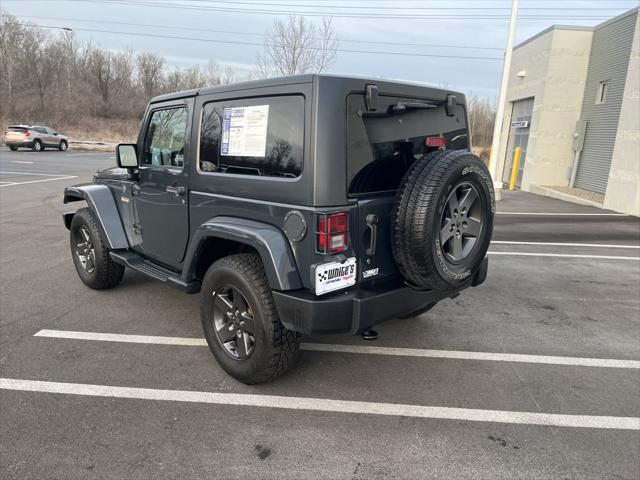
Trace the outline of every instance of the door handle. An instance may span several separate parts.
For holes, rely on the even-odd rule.
[[[186,191],[185,187],[181,186],[167,186],[166,188],[166,192],[170,193],[177,197],[180,196],[184,195]]]
[[[372,256],[376,254],[377,238],[377,233],[379,220],[377,215],[373,214],[368,214],[366,217],[366,222],[367,226],[370,230],[371,236],[370,240],[370,244],[366,251],[367,256]]]

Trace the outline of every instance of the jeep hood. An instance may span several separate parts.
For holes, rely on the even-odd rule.
[[[127,170],[122,168],[116,167],[112,167],[102,170],[98,170],[95,175],[95,179],[108,179],[123,180],[127,180]]]

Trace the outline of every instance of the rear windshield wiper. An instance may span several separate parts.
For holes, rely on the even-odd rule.
[[[389,106],[386,111],[377,112],[367,111],[362,113],[362,117],[385,116],[401,114],[411,111],[419,109],[428,109],[437,108],[441,106],[441,104],[433,103],[411,102],[399,102]]]
[[[410,102],[398,102],[398,103],[389,107],[388,112],[392,113],[403,113],[407,111],[418,109],[427,109],[436,108],[440,105],[432,103]]]

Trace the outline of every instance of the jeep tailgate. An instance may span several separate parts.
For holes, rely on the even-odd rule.
[[[359,282],[368,283],[398,275],[399,273],[392,255],[391,244],[391,210],[393,206],[394,194],[360,199],[358,203],[358,237],[352,240],[357,252],[359,269],[358,278]]]

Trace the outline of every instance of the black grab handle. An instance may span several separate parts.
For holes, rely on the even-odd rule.
[[[367,256],[372,256],[376,254],[377,236],[377,232],[379,220],[377,215],[373,214],[368,214],[366,217],[366,223],[371,232],[370,244],[366,251]]]

